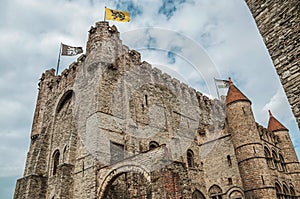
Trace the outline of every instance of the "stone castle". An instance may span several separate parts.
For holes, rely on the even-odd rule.
[[[222,100],[212,100],[147,63],[142,61],[139,53],[123,45],[116,26],[109,27],[108,22],[98,22],[90,30],[85,54],[80,57],[59,75],[55,75],[54,69],[46,71],[42,76],[39,83],[39,91],[31,135],[31,142],[23,178],[17,181],[14,199],[55,199],[59,198],[72,199],[151,199],[174,199],[265,199],[286,198],[295,199],[300,197],[300,165],[287,129],[269,112],[269,123],[267,129],[255,121],[251,107],[251,102],[231,81],[226,98]]]

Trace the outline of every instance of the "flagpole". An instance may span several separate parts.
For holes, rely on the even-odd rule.
[[[61,52],[62,43],[61,42],[60,46],[58,58],[57,64],[56,75],[57,77],[58,73],[59,67],[60,62]]]
[[[106,5],[105,8],[104,19],[104,23],[106,20]]]
[[[220,99],[218,88],[216,84],[216,79],[214,77],[214,82],[215,84],[218,97],[219,101]]]

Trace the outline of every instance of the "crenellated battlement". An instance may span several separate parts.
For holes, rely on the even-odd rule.
[[[43,73],[39,83],[41,92],[43,93],[43,104],[45,104],[47,100],[55,98],[59,101],[58,96],[62,96],[67,91],[72,88],[78,72],[82,68],[86,67],[86,59],[93,59],[93,63],[97,59],[102,59],[102,52],[107,51],[106,54],[115,53],[119,56],[114,56],[104,55],[112,58],[114,57],[107,66],[98,65],[97,67],[108,67],[104,70],[111,70],[116,72],[104,74],[106,81],[110,81],[116,78],[121,78],[122,74],[133,73],[135,79],[139,79],[147,83],[163,85],[168,89],[176,96],[178,101],[184,108],[182,108],[182,114],[192,118],[196,116],[195,120],[199,120],[196,118],[205,118],[202,123],[206,123],[206,127],[217,121],[222,122],[225,116],[224,108],[224,104],[218,100],[212,100],[205,96],[201,93],[190,87],[186,84],[173,77],[157,68],[145,61],[142,62],[140,53],[134,50],[130,50],[127,46],[123,45],[119,37],[119,32],[115,26],[110,27],[108,22],[97,22],[95,27],[91,27],[89,34],[89,38],[87,46],[87,54],[81,56],[67,68],[63,70],[60,75],[55,75],[55,70],[53,69],[48,70]],[[38,134],[39,131],[35,130],[33,134]],[[110,98],[107,98],[106,103],[110,102]],[[113,85],[117,83],[106,83]],[[110,79],[109,74],[113,75]],[[198,114],[194,111],[198,110]],[[102,89],[106,90],[107,93],[107,88]],[[108,90],[114,89],[113,87]],[[99,48],[96,48],[97,44]]]

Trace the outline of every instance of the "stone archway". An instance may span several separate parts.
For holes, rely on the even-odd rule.
[[[111,180],[106,187],[106,189],[104,190],[102,198],[105,199],[126,199],[130,198],[135,199],[151,199],[151,186],[141,173],[127,172],[128,173],[124,173],[120,174]]]
[[[134,165],[123,165],[123,166],[113,169],[104,177],[102,182],[99,188],[98,197],[100,199],[125,199],[129,198],[150,199],[152,198],[151,181],[149,173],[144,169],[138,166]]]

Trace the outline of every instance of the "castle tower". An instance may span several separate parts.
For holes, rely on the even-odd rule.
[[[297,192],[300,192],[300,171],[299,162],[292,142],[289,134],[289,130],[274,117],[270,110],[269,111],[269,116],[268,129],[269,131],[274,133],[279,139],[277,146],[281,149],[280,160],[279,160],[282,165],[284,171],[293,175],[294,176],[295,184],[296,182],[295,187],[298,189]]]
[[[236,155],[243,184],[246,199],[251,199],[276,198],[276,195],[274,187],[264,155],[263,145],[262,145],[257,127],[251,107],[251,102],[232,82],[229,77],[230,85],[226,99],[226,113],[229,130],[231,134],[233,146],[234,146]]]

